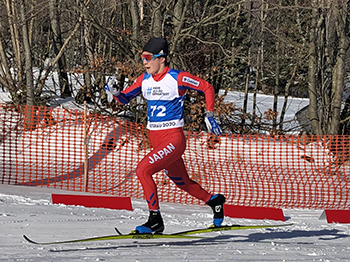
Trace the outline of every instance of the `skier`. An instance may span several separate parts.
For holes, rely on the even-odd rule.
[[[168,177],[181,189],[204,202],[211,207],[214,213],[213,226],[220,226],[224,218],[223,206],[226,198],[221,194],[211,194],[204,189],[196,182],[189,178],[182,156],[186,147],[186,140],[182,128],[184,124],[183,116],[185,95],[187,89],[197,90],[205,94],[207,109],[205,120],[208,129],[216,135],[221,135],[221,129],[214,119],[214,89],[209,83],[187,72],[172,69],[167,66],[168,44],[164,38],[151,38],[144,47],[141,57],[146,72],[139,76],[132,85],[122,91],[114,90],[112,78],[105,87],[108,103],[115,99],[121,104],[126,104],[141,93],[147,101],[148,109],[147,114],[148,120],[147,127],[153,149],[141,160],[136,169],[136,174],[142,185],[144,193],[149,209],[149,217],[147,222],[135,228],[135,233],[161,233],[164,229],[164,225],[160,210],[157,193],[157,187],[152,177],[154,173],[164,170]]]

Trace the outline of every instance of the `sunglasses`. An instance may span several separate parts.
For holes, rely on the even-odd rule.
[[[141,55],[142,61],[151,62],[149,61],[154,61],[154,59],[159,57],[162,56],[167,55],[165,54],[152,54],[154,55],[147,54],[143,54]]]

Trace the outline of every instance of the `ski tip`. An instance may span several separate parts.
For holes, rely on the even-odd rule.
[[[33,244],[38,244],[38,243],[30,239],[30,238],[25,235],[23,235],[23,238],[29,242]]]
[[[116,227],[115,226],[115,231],[120,235],[124,235],[120,232],[122,231],[118,231],[120,230]]]

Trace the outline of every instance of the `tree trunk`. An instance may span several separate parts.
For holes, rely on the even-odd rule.
[[[20,43],[19,30],[15,21],[17,17],[16,9],[14,1],[10,2],[10,0],[6,0],[6,5],[9,24],[11,37],[12,48],[15,58],[15,62],[16,68],[18,72],[16,76],[18,79],[17,90],[13,90],[13,93],[17,93],[17,91],[22,89],[23,87],[23,92],[25,87],[25,86],[23,82],[23,76],[24,76],[23,72],[22,61]]]
[[[20,0],[20,12],[22,27],[23,41],[23,45],[25,61],[25,68],[26,82],[27,102],[26,104],[31,106],[35,105],[34,83],[33,74],[32,60],[31,47],[30,47],[28,31],[26,16],[26,9],[24,0]]]
[[[280,32],[279,24],[281,19],[280,15],[281,15],[279,10],[278,12],[276,24],[276,32],[277,38],[275,44],[275,85],[273,89],[273,113],[277,114],[273,116],[272,121],[273,119],[272,133],[275,134],[277,133],[277,123],[278,103],[278,99],[280,80],[280,41],[279,36]],[[280,7],[281,5],[281,0],[279,3]]]
[[[34,107],[35,103],[34,82],[33,75],[32,58],[31,49],[29,41],[28,29],[27,25],[26,14],[26,8],[24,0],[20,0],[20,15],[22,27],[23,43],[23,49],[25,61],[25,65],[26,87],[26,99],[27,109],[25,112],[25,129],[32,129],[36,127],[36,122],[37,120],[35,116],[35,111]]]
[[[336,21],[336,30],[338,38],[338,47],[337,51],[336,62],[332,74],[333,81],[332,82],[332,101],[331,112],[332,118],[330,126],[329,134],[339,134],[340,121],[341,105],[343,93],[345,73],[345,62],[347,50],[349,49],[349,35],[346,34],[349,32],[349,23],[346,23],[347,11],[347,3],[338,4],[340,2],[336,2],[334,9],[334,13]]]
[[[130,11],[131,15],[132,31],[131,39],[132,41],[132,50],[131,50],[134,55],[134,60],[137,61],[138,61],[139,58],[138,53],[138,49],[140,42],[141,37],[140,36],[140,19],[138,2],[140,1],[136,0],[131,0]]]
[[[178,48],[182,40],[181,28],[182,29],[183,28],[185,21],[185,15],[190,4],[190,0],[178,0],[175,4],[173,14],[173,21],[172,19],[173,26],[173,36],[172,43],[171,47],[169,51],[171,55],[173,55],[175,50],[178,50]],[[172,56],[171,65],[181,65],[181,61],[180,61],[178,56]]]
[[[340,116],[345,74],[345,65],[346,53],[349,47],[348,9],[347,2],[341,1],[321,2],[317,0],[313,0],[313,15],[311,27],[309,56],[309,79],[310,119],[313,130],[315,134],[338,134],[340,130]]]
[[[317,89],[316,82],[317,62],[316,43],[317,39],[316,34],[316,30],[318,18],[318,0],[312,0],[313,11],[312,12],[312,17],[310,33],[309,48],[309,60],[308,73],[309,95],[309,114],[310,122],[313,132],[317,135],[322,134],[318,113],[317,100]]]
[[[284,94],[284,100],[281,112],[279,127],[279,130],[283,131],[283,127],[284,117],[287,111],[287,107],[289,92],[289,90],[294,80],[296,74],[297,66],[294,66],[291,77],[290,78],[285,87]]]
[[[0,59],[1,63],[0,70],[0,82],[2,86],[8,88],[9,92],[11,93],[15,93],[15,88],[13,85],[13,80],[11,74],[8,57],[7,58],[4,44],[5,40],[2,35],[2,29],[4,28],[0,19]]]
[[[62,47],[62,41],[60,24],[58,10],[58,1],[56,0],[49,0],[49,4],[51,28],[53,33],[53,41],[52,43],[55,56],[57,56],[57,55]],[[66,61],[65,54],[63,53],[57,62],[58,68],[59,84],[61,93],[61,97],[70,97],[72,93],[69,84],[67,72]]]
[[[151,29],[150,31],[153,37],[162,37],[164,36],[163,23],[163,14],[164,6],[163,0],[152,0],[152,7],[153,11],[151,25]]]
[[[248,41],[247,42],[249,46],[247,50],[246,60],[245,77],[245,86],[244,95],[243,106],[242,111],[243,109],[243,114],[246,115],[248,110],[248,105],[249,89],[249,85],[251,77],[250,75],[251,67],[251,49],[252,29],[253,25],[253,21],[251,13],[249,13],[248,16],[247,20],[249,32],[247,33],[248,37]],[[243,117],[241,121],[242,130],[244,130],[244,127],[246,123],[245,117]],[[249,10],[251,11],[253,7],[253,3],[248,2]]]

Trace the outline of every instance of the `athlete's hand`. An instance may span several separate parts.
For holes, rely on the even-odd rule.
[[[220,135],[222,132],[221,128],[219,126],[215,120],[214,117],[214,112],[210,111],[207,111],[206,114],[205,121],[208,131],[210,131],[216,135]]]
[[[113,96],[118,96],[120,92],[117,85],[116,85],[115,81],[115,77],[113,75],[111,78],[110,76],[107,83],[104,87],[104,89],[106,93],[107,97],[107,101],[110,102],[114,99]]]

